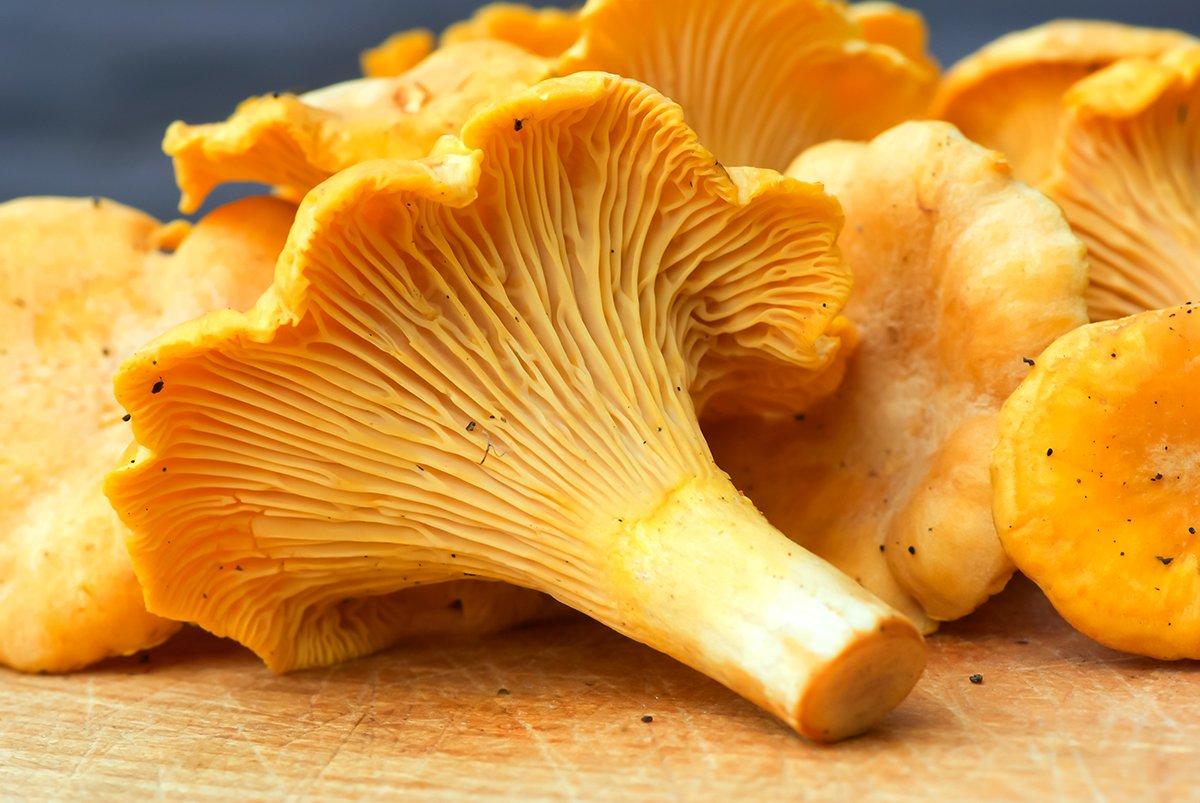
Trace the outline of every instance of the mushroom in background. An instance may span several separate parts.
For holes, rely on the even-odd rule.
[[[1064,99],[1065,114],[1052,173],[1045,185],[1046,192],[1061,205],[1070,223],[1088,246],[1091,272],[1088,300],[1092,320],[1105,320],[1200,299],[1200,48],[1199,44],[1170,52],[1157,60],[1139,58],[1120,61],[1074,86]]]
[[[413,30],[400,32],[391,36],[378,46],[364,51],[360,57],[361,69],[365,77],[397,77],[415,67],[434,51],[434,39],[431,33],[425,30]]]
[[[945,76],[933,105],[933,115],[956,125],[970,139],[1005,154],[1018,178],[1037,187],[1050,176],[1064,115],[1063,97],[1076,82],[1120,59],[1132,57],[1153,58],[1195,39],[1179,31],[1142,28],[1104,21],[1060,20],[1003,36],[952,67]]]
[[[1062,616],[1084,634],[1112,648],[1163,659],[1200,658],[1200,436],[1196,427],[1200,417],[1200,315],[1191,304],[1085,326],[1061,338],[1037,359],[1037,366],[1004,406],[993,468],[996,520],[1003,543],[1019,569],[1039,585]]]
[[[947,123],[904,123],[867,144],[832,142],[808,150],[788,172],[801,179],[819,181],[843,204],[847,223],[838,241],[856,279],[845,313],[858,329],[844,360],[845,381],[824,401],[801,400],[787,418],[708,422],[705,430],[717,461],[774,525],[802,545],[834,564],[929,631],[937,622],[966,615],[1002,588],[1013,570],[993,527],[989,470],[999,408],[1028,370],[1024,361],[1062,334],[1085,323],[1085,251],[1057,208],[1041,194],[1012,179],[1002,156],[971,143]]]
[[[580,27],[577,12],[554,7],[538,8],[512,3],[500,2],[483,5],[468,19],[449,26],[439,38],[439,46],[444,47],[483,40],[504,42],[533,55],[550,59],[558,57],[578,38]],[[424,44],[427,54],[432,49],[433,35],[424,29],[396,33],[379,45],[364,52],[361,58],[363,72],[366,77],[389,77],[401,75],[421,59],[412,58]]]
[[[116,387],[142,449],[107,480],[110,500],[132,530],[131,551],[151,609],[241,640],[278,670],[365,652],[377,607],[400,589],[456,578],[481,576],[538,589],[720,680],[814,739],[832,740],[863,731],[906,696],[924,666],[922,640],[909,621],[771,527],[711,461],[689,391],[701,387],[712,404],[736,389],[713,378],[739,357],[753,357],[803,385],[826,358],[815,345],[844,301],[850,281],[835,248],[837,205],[817,188],[763,170],[720,167],[683,122],[681,109],[643,85],[600,73],[547,81],[483,111],[425,161],[375,161],[343,171],[305,197],[271,289],[249,314],[218,313],[167,334],[123,365]]]
[[[474,17],[447,30],[437,51],[413,67],[431,39],[426,31],[400,33],[363,55],[365,69],[372,77],[296,96],[276,95],[248,100],[224,123],[194,126],[176,122],[168,131],[163,148],[174,159],[183,212],[194,211],[213,188],[223,182],[250,181],[268,184],[293,200],[337,171],[372,158],[422,158],[442,134],[456,134],[469,113],[553,75],[596,69],[644,81],[681,104],[702,140],[723,162],[783,170],[804,147],[833,138],[868,138],[895,123],[923,113],[937,81],[937,65],[926,55],[910,57],[888,45],[870,42],[844,5],[823,0],[667,0],[650,4],[627,0],[594,0],[577,12],[502,4],[482,8]],[[919,15],[887,4],[860,13],[873,31],[910,49],[923,49],[924,31]],[[578,33],[578,40],[561,55],[556,52]]]
[[[164,139],[163,149],[174,160],[176,179],[182,194],[180,209],[187,214],[196,211],[213,188],[225,182],[256,182],[273,186],[280,194],[296,200],[332,174],[360,162],[378,158],[420,158],[427,155],[440,136],[457,133],[470,114],[479,107],[534,84],[549,73],[544,61],[503,42],[477,41],[440,49],[399,77],[357,79],[297,96],[277,93],[244,101],[226,122],[202,125],[172,124]]]
[[[251,198],[217,209],[189,231],[180,223],[165,226],[141,212],[101,199],[25,198],[0,205],[0,371],[5,376],[6,413],[0,426],[0,641],[0,663],[25,671],[70,671],[112,655],[126,655],[162,643],[180,625],[147,613],[124,546],[125,531],[102,494],[102,476],[128,446],[131,436],[110,388],[118,361],[167,328],[219,307],[247,308],[270,283],[275,260],[290,225],[295,207],[273,199]]]
[[[535,55],[550,58],[560,57],[576,40],[580,32],[579,12],[551,7],[536,8],[514,3],[493,3],[481,7],[469,19],[449,26],[441,36],[441,46],[482,39],[491,39],[507,42]]]
[[[922,15],[916,11],[884,0],[869,0],[850,4],[847,9],[850,18],[859,28],[864,39],[873,44],[889,46],[916,63],[922,65],[935,76],[940,73],[940,65],[928,51],[928,31]]]
[[[721,162],[784,170],[804,148],[830,139],[868,139],[894,124],[924,114],[936,85],[937,72],[890,47],[867,41],[842,4],[823,0],[658,0],[650,4],[632,0],[591,0],[581,9],[581,37],[556,65],[559,75],[581,70],[602,70],[644,81],[681,105],[689,123]]]

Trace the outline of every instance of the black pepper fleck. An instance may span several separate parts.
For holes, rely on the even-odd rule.
[[[1169,566],[1173,562],[1174,558],[1172,557],[1156,556],[1156,559],[1161,562],[1165,566]]]
[[[653,715],[643,715],[640,720],[644,723],[649,723],[653,722]]]
[[[1036,361],[1028,357],[1023,357],[1023,362],[1027,365],[1032,367],[1036,365]]]
[[[496,694],[499,696],[510,696],[510,691],[506,688],[501,687],[497,690]]]
[[[983,678],[982,674],[976,673],[969,676],[969,682],[975,685],[979,685],[983,683]]]
[[[910,555],[915,555],[916,553],[916,547],[911,545],[907,548]]]
[[[124,422],[129,422],[131,419],[131,414],[126,414],[120,419]]]
[[[152,385],[151,392],[153,394],[158,394],[163,390],[164,386],[164,382],[161,378]]]
[[[523,129],[524,121],[518,118],[519,119],[514,119],[513,128],[515,132],[519,132]]]

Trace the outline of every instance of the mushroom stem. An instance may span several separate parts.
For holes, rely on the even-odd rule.
[[[673,492],[653,514],[625,523],[610,547],[608,562],[619,630],[694,667],[771,712],[810,739],[833,742],[863,732],[906,697],[926,664],[923,640],[910,621],[868,593],[840,571],[781,535],[724,477],[692,480]]]

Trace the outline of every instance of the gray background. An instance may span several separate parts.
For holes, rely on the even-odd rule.
[[[173,215],[177,198],[168,161],[158,150],[162,132],[177,117],[196,123],[224,119],[241,98],[270,91],[309,89],[357,76],[357,53],[399,29],[422,26],[438,29],[471,13],[477,0],[203,0],[0,0],[0,200],[28,194],[104,195],[166,217]],[[947,65],[1004,32],[1058,17],[1108,17],[1132,23],[1183,28],[1200,34],[1200,0],[910,0],[930,21],[934,53]],[[245,189],[224,188],[209,204],[234,196]]]

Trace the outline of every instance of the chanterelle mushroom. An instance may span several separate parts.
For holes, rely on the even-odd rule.
[[[918,64],[923,64],[936,75],[941,68],[928,51],[928,34],[923,17],[919,12],[883,0],[852,3],[848,8],[850,19],[860,28],[863,38],[872,43],[890,46]]]
[[[1063,114],[1062,97],[1077,81],[1124,57],[1154,57],[1194,39],[1179,31],[1142,28],[1102,21],[1059,20],[1002,37],[955,65],[945,77],[934,102],[933,114],[955,124],[968,138],[1004,153],[1012,164],[1017,177],[1036,186],[1045,180],[1050,172]]]
[[[470,19],[455,24],[446,29],[441,38],[442,46],[480,39],[495,39],[513,44],[533,54],[546,57],[558,57],[575,42],[580,32],[579,16],[576,12],[557,8],[532,8],[526,5],[502,2],[489,4],[477,10]]]
[[[398,77],[349,81],[299,96],[277,93],[244,101],[226,122],[194,126],[177,121],[167,131],[162,147],[174,160],[176,179],[182,193],[180,210],[193,213],[217,184],[234,181],[257,182],[274,186],[286,196],[298,198],[337,171],[366,160],[378,158],[419,158],[426,155],[441,135],[456,133],[475,108],[535,83],[547,75],[547,63],[514,46],[495,41],[477,41],[443,48]]]
[[[1059,612],[1080,631],[1110,647],[1164,659],[1200,658],[1200,429],[1200,396],[1200,306],[1186,305],[1087,326],[1062,337],[1037,359],[1037,366],[1004,406],[993,468],[996,522],[1005,546],[1019,568],[1040,586]]]
[[[1010,177],[1002,157],[970,142],[945,123],[906,123],[865,144],[833,142],[808,150],[789,171],[795,176],[820,181],[842,202],[848,220],[839,242],[856,278],[846,315],[858,325],[858,345],[849,358],[845,381],[827,401],[796,407],[793,415],[779,421],[737,421],[705,427],[717,461],[778,528],[833,563],[924,626],[965,615],[1002,587],[1012,571],[993,527],[988,469],[999,407],[1028,370],[1023,358],[1037,354],[1058,335],[1086,322],[1083,298],[1086,273],[1083,248],[1053,203]]]
[[[468,19],[450,26],[442,34],[439,44],[443,47],[482,40],[493,40],[507,43],[534,55],[550,58],[559,56],[578,38],[580,27],[577,12],[555,8],[534,8],[521,4],[498,2],[483,6]],[[432,37],[428,31],[414,30],[395,34],[379,45],[364,52],[361,59],[363,74],[369,77],[388,77],[401,75],[429,53]]]
[[[1066,95],[1064,120],[1052,175],[1045,185],[1045,191],[1063,207],[1066,217],[1088,246],[1091,269],[1088,303],[1092,320],[1104,320],[1200,299],[1200,49],[1199,45],[1175,50],[1156,61],[1141,58],[1122,61],[1074,86]]]
[[[394,34],[378,46],[361,53],[360,63],[364,75],[368,77],[390,77],[399,76],[416,66],[434,50],[433,36],[426,30],[412,30]]]
[[[821,359],[813,344],[843,301],[849,282],[836,251],[837,207],[816,187],[750,168],[722,169],[683,123],[679,108],[641,84],[596,73],[542,83],[476,116],[428,160],[368,162],[333,177],[304,199],[273,286],[250,314],[215,314],[170,333],[125,364],[116,385],[143,449],[107,481],[111,500],[134,533],[130,548],[151,608],[235,637],[276,667],[315,647],[293,640],[298,624],[313,638],[346,639],[343,613],[368,611],[378,596],[448,578],[479,576],[536,588],[707,673],[816,739],[836,739],[864,729],[906,695],[923,667],[923,646],[914,627],[843,575],[773,530],[713,464],[697,423],[689,388],[717,387],[707,377],[741,354],[775,362],[777,373],[802,375]]]
[[[179,625],[147,613],[124,546],[125,530],[113,514],[101,490],[101,477],[129,444],[130,434],[111,392],[111,376],[119,361],[165,328],[222,306],[248,307],[270,281],[274,262],[292,220],[293,206],[269,199],[252,199],[221,208],[201,221],[190,233],[108,200],[31,198],[0,204],[0,371],[5,379],[5,411],[0,431],[0,663],[27,671],[68,671],[112,655],[126,654],[163,642]],[[163,251],[185,234],[175,254]]]
[[[925,111],[937,79],[937,72],[886,45],[869,43],[841,3],[822,0],[661,0],[590,0],[581,11],[582,36],[557,65],[559,74],[580,70],[604,70],[644,81],[682,105],[689,123],[721,161],[783,170],[805,147],[834,138],[864,139]]]

